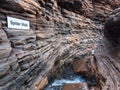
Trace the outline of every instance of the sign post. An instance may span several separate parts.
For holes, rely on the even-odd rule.
[[[15,18],[7,16],[7,24],[8,28],[17,29],[24,29],[29,30],[30,29],[30,25],[29,21]]]

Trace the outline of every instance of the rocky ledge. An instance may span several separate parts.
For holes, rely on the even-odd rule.
[[[65,63],[69,62],[78,61],[83,62],[74,67],[80,66],[76,72],[82,71],[82,69],[87,71],[86,66],[90,70],[89,73],[97,76],[99,85],[102,90],[105,85],[110,86],[110,90],[118,90],[120,73],[119,70],[119,60],[118,56],[119,49],[112,54],[108,54],[109,50],[105,46],[105,49],[101,47],[105,45],[100,45],[95,53],[94,59],[92,62],[91,59],[93,57],[90,52],[96,48],[97,42],[101,38],[102,34],[103,26],[105,19],[115,8],[119,7],[120,3],[119,0],[0,0],[0,90],[41,90],[48,82],[49,76],[54,76],[55,72],[61,72],[61,68]],[[21,19],[26,20],[30,22],[30,29],[28,30],[16,29],[12,29],[7,27],[7,16]],[[119,9],[112,13],[114,13],[112,17],[107,21],[105,30],[116,29],[115,27],[119,25],[118,22],[107,23],[111,20],[115,21],[119,21]],[[90,60],[92,65],[90,69],[86,64]],[[120,36],[117,32],[109,30],[115,34],[117,33],[117,37]],[[111,37],[116,35],[109,35],[105,37]],[[114,28],[109,27],[113,24]],[[115,16],[117,18],[112,18]],[[113,46],[110,47],[114,48]]]

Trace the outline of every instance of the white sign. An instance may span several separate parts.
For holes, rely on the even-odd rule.
[[[30,26],[29,21],[24,20],[11,17],[7,16],[7,22],[8,28],[19,29],[30,29]]]

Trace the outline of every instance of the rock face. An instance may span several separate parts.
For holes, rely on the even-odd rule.
[[[103,26],[103,22],[110,12],[114,9],[118,7],[120,3],[119,0],[82,0],[1,0],[0,3],[0,90],[39,90],[47,84],[48,76],[54,71],[53,67],[56,66],[56,62],[61,65],[70,60],[74,60],[79,59],[79,55],[85,55],[89,51],[90,51],[96,47],[96,42],[101,38],[100,33]],[[7,27],[7,16],[9,16],[30,21],[30,30],[23,30],[11,29]],[[110,66],[113,67],[113,65]]]
[[[63,87],[63,90],[88,90],[88,88],[86,84],[87,83],[83,83],[79,84],[68,84]]]
[[[119,8],[115,10],[114,10],[112,14],[106,21],[104,31],[104,39],[100,42],[98,47],[96,51],[95,50],[94,62],[94,66],[93,66],[100,85],[102,90],[119,90],[120,88],[120,8]]]

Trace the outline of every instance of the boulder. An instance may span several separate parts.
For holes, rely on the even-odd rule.
[[[62,90],[89,90],[87,84],[85,83],[77,83],[75,84],[68,84],[64,85]]]

